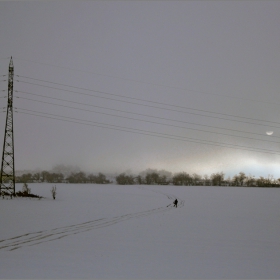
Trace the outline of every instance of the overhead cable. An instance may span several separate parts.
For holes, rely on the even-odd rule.
[[[140,119],[129,117],[122,116],[108,113],[101,112],[74,107],[60,104],[36,100],[30,98],[26,98],[17,96],[14,97],[33,101],[61,107],[63,107],[78,110],[85,112],[95,113],[110,116],[126,119],[138,121],[160,125],[172,127],[181,128],[187,130],[192,130],[196,131],[209,133],[240,138],[242,138],[260,141],[276,143],[279,143],[279,141],[273,141],[261,139],[259,139],[251,137],[241,136],[223,133],[219,132],[192,128],[177,125],[164,123],[161,123],[153,121]],[[59,100],[67,102],[81,104],[78,102],[74,102],[61,99],[57,99]],[[56,99],[58,98],[54,98],[52,99]],[[85,105],[87,104],[82,104]],[[143,115],[146,116],[148,115]]]
[[[52,83],[57,85],[66,86],[72,88],[99,93],[109,95],[111,96],[124,98],[138,101],[150,103],[167,106],[177,108],[189,110],[196,111],[213,114],[220,115],[237,118],[251,120],[265,122],[273,122],[271,121],[252,118],[223,113],[219,113],[211,111],[199,109],[196,109],[188,107],[160,102],[143,99],[132,97],[128,97],[128,96],[111,93],[107,92],[90,89],[89,89],[78,87],[62,84],[48,81],[40,80],[45,82]],[[54,87],[33,83],[32,83],[20,80],[15,80],[18,82],[22,82],[28,84],[55,89],[65,91],[67,91],[80,94],[84,94],[85,93],[71,91],[69,90]],[[18,77],[22,77],[24,76],[20,76]],[[37,80],[39,79],[35,79],[33,80]],[[34,78],[29,78],[32,79]]]
[[[268,124],[262,124],[244,121],[238,120],[230,119],[219,117],[201,114],[188,112],[184,111],[176,110],[173,109],[160,107],[146,104],[142,104],[134,102],[119,100],[111,98],[106,97],[94,96],[94,97],[100,98],[103,99],[116,101],[125,103],[137,105],[146,107],[155,108],[163,110],[173,111],[175,112],[179,112],[187,114],[203,116],[209,118],[213,118],[217,119],[230,121],[235,122],[244,123],[262,126],[266,126],[267,128]],[[86,93],[73,92],[75,93],[83,94],[84,95],[88,95],[92,97],[94,95],[84,94]],[[65,90],[63,91],[67,91],[72,92],[74,91]],[[274,127],[276,126],[269,125],[270,127]]]
[[[184,121],[161,117],[145,114],[137,113],[123,110],[110,108],[101,106],[99,106],[87,103],[83,103],[75,101],[72,101],[55,97],[52,97],[44,95],[32,93],[30,92],[14,90],[16,91],[14,92],[37,96],[50,99],[77,104],[85,106],[87,106],[102,109],[118,112],[124,113],[141,116],[157,119],[158,119],[175,122],[187,124],[193,124],[191,125],[201,126],[205,127],[218,129],[223,130],[232,131],[236,132],[249,134],[252,135],[252,134],[260,136],[265,136],[262,134],[251,132],[238,130],[221,127],[200,124],[192,122]],[[280,138],[280,137],[275,136],[271,136],[276,138]],[[20,95],[15,97],[20,98]]]
[[[125,78],[111,75],[103,74],[98,73],[84,70],[80,70],[68,67],[61,66],[55,65],[48,63],[38,62],[30,60],[18,58],[15,59],[17,59],[43,65],[46,65],[62,69],[66,69],[68,70],[81,72],[101,76],[128,81],[130,82],[134,82],[138,83],[151,85],[166,88],[175,89],[196,94],[212,95],[221,97],[226,98],[237,99],[244,100],[252,102],[264,103],[271,104],[276,104],[273,102],[261,101],[259,100],[246,98],[242,97],[225,95],[222,94],[212,93],[190,89],[182,88],[181,87],[165,85],[151,82],[146,82],[134,79]]]
[[[55,89],[68,92],[75,93],[88,96],[93,97],[120,102],[125,103],[154,108],[171,111],[178,112],[195,115],[204,116],[209,118],[213,118],[218,119],[231,121],[245,123],[265,126],[266,125],[249,122],[238,120],[229,119],[220,117],[213,116],[194,113],[167,108],[160,107],[146,104],[142,104],[134,102],[124,100],[120,100],[112,98],[101,96],[90,94],[78,92],[74,91],[47,86],[31,83],[17,80],[17,82],[21,82],[29,84],[37,85],[43,87]],[[199,111],[208,112],[209,111],[194,109],[188,108],[180,106],[172,105],[168,105],[168,104],[151,101],[146,101],[144,102],[152,103],[156,103],[161,104],[166,106],[177,107],[181,107],[188,110],[195,110]],[[280,123],[270,121],[262,120],[255,119],[237,116],[233,117],[248,119],[264,122],[268,122],[275,123],[279,124]],[[208,113],[226,115],[224,114],[212,112]],[[106,92],[95,91],[94,92],[100,93],[104,93]],[[109,94],[111,93],[106,93]]]
[[[177,136],[161,133],[156,133],[151,131],[147,131],[139,129],[130,128],[113,125],[83,120],[52,114],[33,111],[35,113],[20,112],[19,110],[24,111],[26,109],[17,108],[16,112],[25,114],[38,116],[48,118],[64,121],[77,123],[92,126],[100,127],[108,129],[118,130],[133,133],[148,135],[163,138],[181,141],[191,142],[208,145],[217,146],[228,148],[236,149],[266,153],[277,155],[280,155],[279,152],[267,149],[263,149],[257,148],[257,149],[244,146],[231,144],[221,143],[216,142],[197,139],[185,137]],[[72,119],[71,120],[59,119],[59,117]],[[43,116],[42,114],[50,115],[48,116]],[[32,111],[31,109],[27,111]],[[79,121],[77,122],[73,120]],[[88,124],[93,123],[95,124]]]

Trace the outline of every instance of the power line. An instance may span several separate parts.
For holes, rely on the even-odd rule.
[[[95,96],[98,98],[100,98],[112,100],[126,103],[131,104],[143,106],[147,107],[154,108],[171,111],[179,112],[187,114],[202,116],[210,118],[213,118],[221,120],[225,120],[235,122],[243,123],[252,124],[260,126],[264,126],[267,127],[267,124],[261,124],[249,122],[237,120],[223,118],[212,116],[205,115],[201,114],[187,112],[181,111],[165,108],[160,107],[151,105],[141,104],[133,102],[127,101],[118,100],[106,97]],[[19,95],[17,98],[27,99],[29,98],[19,97]],[[273,127],[280,128],[275,126],[270,125],[268,126]],[[43,103],[45,102],[36,100],[37,102],[41,102]],[[31,100],[36,101],[33,99],[28,99]]]
[[[208,145],[225,147],[226,148],[236,149],[266,153],[277,155],[280,155],[280,153],[272,150],[264,149],[257,148],[257,149],[239,145],[220,143],[212,141],[201,140],[192,138],[177,136],[162,133],[158,133],[137,129],[124,127],[113,125],[96,122],[84,120],[52,114],[40,112],[18,108],[17,107],[16,112],[23,114],[32,115],[47,118],[81,124],[97,127],[122,131],[139,134],[142,134],[152,136],[169,139],[181,141],[190,142]],[[34,112],[34,113],[21,112],[17,110],[23,110]],[[39,114],[44,114],[50,116],[44,116]],[[66,119],[60,119],[58,118],[68,118]],[[66,120],[70,118],[72,120]],[[93,123],[95,124],[88,124]]]
[[[257,133],[251,132],[238,130],[208,125],[206,125],[190,122],[179,120],[172,119],[168,118],[160,117],[144,114],[126,111],[123,110],[110,108],[91,104],[78,102],[54,97],[51,97],[39,94],[23,91],[19,91],[15,90],[15,92],[27,94],[41,97],[51,99],[77,104],[102,109],[125,113],[130,114],[141,116],[158,119],[175,122],[189,124],[206,127],[212,127],[210,128],[220,129],[224,130],[237,132],[241,133],[252,134],[260,136],[264,136],[265,135]],[[276,138],[280,138],[280,137],[274,136],[270,136]],[[22,98],[18,96],[17,98]]]
[[[207,95],[212,95],[221,97],[225,98],[238,99],[253,102],[264,103],[276,105],[275,104],[274,102],[260,101],[255,99],[251,99],[242,97],[223,95],[223,94],[212,93],[183,88],[179,87],[166,85],[150,82],[146,82],[138,80],[126,78],[110,75],[102,74],[94,72],[82,70],[80,70],[68,67],[59,66],[47,63],[32,61],[30,60],[17,58],[17,59],[25,61],[39,64],[44,65],[46,65],[58,68],[81,72],[101,76],[108,77],[116,79],[124,80],[126,81],[139,83],[151,85],[165,88],[176,89],[191,92],[189,93],[198,94],[196,93]]]
[[[140,119],[129,117],[121,116],[113,114],[82,109],[75,107],[63,105],[55,103],[46,102],[32,99],[25,98],[16,96],[16,98],[20,98],[38,102],[46,103],[47,104],[52,105],[74,109],[89,112],[101,114],[105,115],[110,116],[121,118],[149,123],[158,124],[160,125],[173,127],[180,128],[188,130],[192,130],[196,131],[209,133],[240,138],[242,138],[260,141],[275,143],[279,143],[278,141],[274,141],[259,139],[251,137],[241,136],[223,133],[206,130],[191,128],[182,126],[174,125],[152,121]],[[100,109],[100,106],[96,106],[77,102],[65,100],[63,99],[47,97],[49,98],[62,101],[67,102],[84,105],[95,107],[99,107]],[[146,115],[142,114],[138,114],[136,115],[141,115],[147,117],[153,117]],[[162,118],[159,119],[164,119],[170,121],[170,119]],[[119,111],[127,113],[127,112],[119,110],[117,111]],[[38,95],[41,96],[43,95]]]
[[[258,151],[266,151],[273,152],[274,154],[278,152],[266,149],[256,149],[248,147],[237,145],[230,144],[224,143],[218,143],[213,141],[209,141],[191,138],[179,136],[177,136],[161,133],[156,133],[154,132],[137,129],[124,127],[108,124],[101,123],[85,120],[78,119],[76,118],[61,116],[53,114],[46,113],[33,111],[34,110],[30,110],[18,108],[17,110],[24,110],[34,112],[40,114],[45,114],[47,115],[60,117],[64,118],[68,118],[68,119],[80,121],[93,123],[107,126],[104,128],[110,128],[115,127],[128,130],[140,131],[142,132],[156,134],[161,136],[176,137],[171,139],[179,139],[177,140],[185,139],[189,139],[197,141],[202,141],[196,143],[204,143],[209,144],[210,142],[213,143],[220,145],[218,146],[225,145],[222,147],[230,147],[234,146],[235,147],[251,149]],[[82,123],[80,124],[84,124],[86,123]],[[46,116],[41,116],[44,117]],[[96,126],[98,125],[93,125]]]
[[[265,122],[272,122],[270,121],[257,119],[245,117],[229,114],[223,113],[219,113],[205,110],[197,109],[195,109],[188,107],[177,105],[169,104],[161,102],[153,101],[145,99],[136,98],[132,97],[128,97],[124,95],[115,94],[102,91],[99,91],[85,88],[77,87],[69,85],[42,80],[16,75],[19,77],[21,77],[36,80],[54,84],[82,90],[88,91],[110,95],[115,97],[115,96],[128,99],[135,100],[143,102],[153,103],[155,104],[184,109],[190,110],[203,112],[213,114],[226,116],[244,119]],[[42,85],[28,82],[24,81],[16,80],[19,82],[45,87],[49,87],[49,86]],[[49,88],[51,88],[66,91],[68,90],[52,87]],[[275,105],[278,103],[272,103]],[[76,92],[74,93],[78,93],[80,92]]]
[[[134,102],[124,100],[120,100],[112,98],[101,96],[90,94],[78,92],[70,90],[63,89],[37,84],[27,82],[23,81],[17,80],[17,82],[21,82],[33,85],[41,86],[42,87],[55,89],[68,92],[75,93],[88,96],[93,97],[120,102],[137,105],[165,110],[184,113],[189,114],[202,116],[224,120],[251,124],[258,125],[266,126],[269,125],[260,124],[249,122],[238,120],[228,119],[219,117],[200,114],[196,113],[192,113],[173,109],[160,107],[151,105],[143,104],[141,104]],[[146,102],[159,104],[167,106],[176,107],[180,107],[185,109],[188,110],[200,111],[219,115],[226,115],[228,114],[217,113],[204,110],[194,109],[181,106],[173,105],[152,101],[137,99]],[[261,120],[257,119],[243,117],[232,115],[227,115],[239,118],[254,120],[264,122],[276,123],[278,124],[280,123],[265,120]],[[114,94],[104,92],[100,91],[90,90],[94,92],[107,94],[114,95]],[[137,98],[125,97],[131,99],[135,99]]]

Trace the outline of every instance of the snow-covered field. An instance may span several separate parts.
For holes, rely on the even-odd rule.
[[[110,279],[140,279],[233,278],[280,278],[280,189],[271,189],[220,187],[134,186],[104,185],[83,185],[57,184],[57,200],[52,200],[50,191],[53,184],[28,184],[33,193],[44,196],[42,200],[18,198],[11,200],[0,200],[0,278],[87,278]],[[179,201],[178,209],[171,206],[175,196]],[[22,190],[19,184],[16,190]]]

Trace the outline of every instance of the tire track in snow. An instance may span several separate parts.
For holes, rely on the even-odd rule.
[[[29,233],[3,240],[0,240],[0,250],[6,249],[10,251],[16,250],[21,248],[25,246],[31,246],[38,245],[42,243],[58,240],[65,237],[89,231],[96,229],[110,226],[117,223],[131,219],[139,218],[162,212],[168,211],[174,209],[172,202],[166,206],[161,207],[139,212],[127,214],[111,218],[104,218],[73,225],[55,228],[50,230],[46,230]],[[155,192],[166,196],[173,201],[177,198],[178,202],[178,208],[183,207],[184,205],[184,201],[173,195],[167,194],[160,191],[157,191],[142,187],[139,186],[138,188]]]

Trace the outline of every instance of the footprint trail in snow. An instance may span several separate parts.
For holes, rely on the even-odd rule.
[[[168,211],[174,208],[172,204],[167,204],[169,205],[165,206],[148,210],[119,216],[111,218],[107,218],[99,219],[78,224],[47,230],[29,233],[3,240],[0,240],[0,250],[7,250],[12,251],[21,248],[25,246],[31,246],[38,245],[42,243],[56,240],[72,235],[78,234],[84,232],[90,231],[96,229],[110,226],[117,223],[131,219],[139,218],[162,212]],[[185,201],[178,198],[173,195],[167,194],[162,192],[149,189],[149,190],[166,196],[173,201],[177,198],[178,202],[178,208],[183,207]],[[142,187],[138,187],[145,190],[148,190]]]

